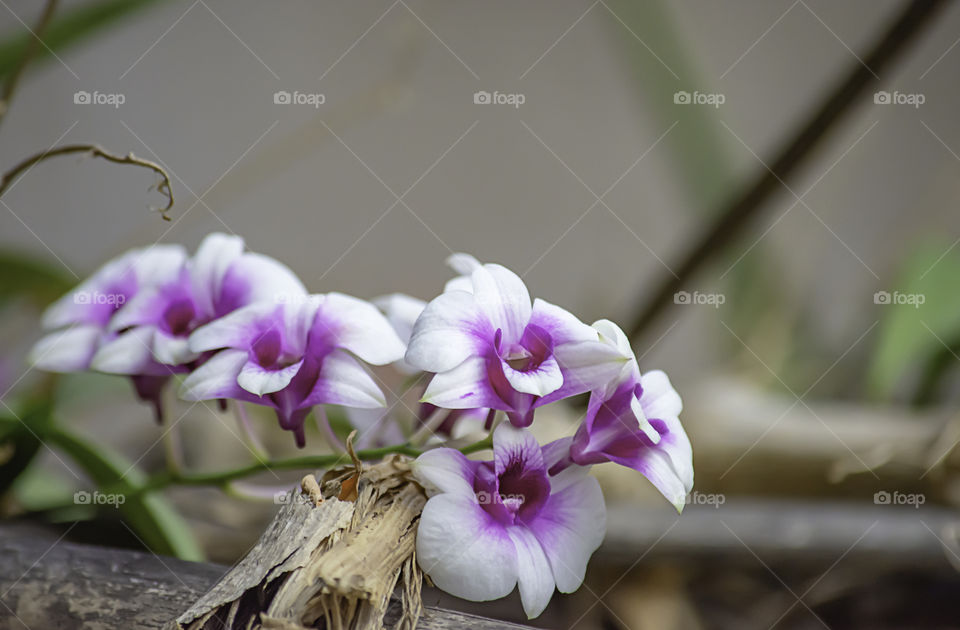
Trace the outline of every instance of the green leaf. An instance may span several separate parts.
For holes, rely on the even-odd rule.
[[[50,22],[43,36],[44,45],[36,48],[36,60],[52,58],[50,50],[58,53],[69,46],[89,38],[121,19],[155,3],[160,0],[101,0],[63,11]],[[0,79],[5,79],[19,63],[26,48],[33,36],[18,24],[16,32],[5,34],[0,43]]]
[[[880,312],[879,338],[868,376],[868,391],[872,397],[885,399],[905,394],[923,384],[917,382],[922,369],[960,339],[960,293],[957,289],[957,280],[960,276],[960,250],[949,250],[949,243],[919,248],[907,261],[896,285],[884,289],[885,293],[877,293],[882,303],[889,294],[891,303],[874,305]]]
[[[171,555],[188,560],[201,561],[204,556],[188,525],[167,500],[158,493],[137,493],[146,480],[146,476],[123,456],[100,445],[95,445],[59,427],[49,433],[49,443],[67,453],[91,478],[97,486],[125,495],[125,500],[118,507],[124,519],[149,548],[158,554]]]
[[[76,279],[61,266],[51,264],[46,261],[24,254],[8,251],[0,251],[0,308],[15,299],[28,299],[38,308],[44,307],[65,293],[77,283]]]
[[[0,464],[0,497],[8,490],[32,462],[42,446],[41,436],[45,433],[49,425],[52,406],[50,400],[39,400],[31,403],[17,416],[11,414],[0,417],[0,444],[5,449],[9,449],[9,455]]]

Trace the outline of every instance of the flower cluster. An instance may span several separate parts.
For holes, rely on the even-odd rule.
[[[605,535],[605,506],[598,483],[589,474],[590,466],[610,461],[640,472],[680,511],[693,484],[692,450],[679,420],[682,403],[663,371],[641,372],[626,335],[608,319],[588,325],[563,308],[530,296],[521,278],[501,265],[483,264],[467,254],[454,254],[447,262],[458,273],[430,303],[398,293],[368,302],[339,293],[311,294],[288,268],[271,258],[245,251],[240,237],[209,235],[191,258],[181,247],[163,245],[127,252],[105,266],[45,312],[43,326],[54,330],[38,342],[32,353],[34,364],[53,371],[94,370],[130,376],[140,397],[154,404],[159,418],[161,389],[175,375],[182,379],[180,397],[187,400],[231,400],[274,408],[281,427],[292,432],[299,447],[305,444],[304,422],[313,410],[328,404],[344,406],[358,428],[375,426],[371,414],[358,411],[386,406],[386,399],[368,365],[390,365],[404,376],[427,376],[420,407],[407,424],[377,425],[380,437],[399,443],[425,433],[432,436],[411,469],[429,497],[418,526],[417,551],[419,564],[438,586],[454,595],[478,601],[503,597],[517,587],[528,616],[539,616],[555,590],[572,593],[582,583],[587,563]],[[580,394],[589,395],[586,415],[570,436],[541,446],[532,427],[537,408]],[[493,460],[470,459],[455,447],[474,434],[493,450]]]

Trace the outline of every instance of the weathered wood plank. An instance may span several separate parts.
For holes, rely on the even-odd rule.
[[[157,630],[184,611],[227,571],[228,567],[214,564],[187,562],[142,552],[94,547],[66,542],[40,527],[8,523],[0,525],[0,630],[38,630],[48,628],[67,628],[107,630]],[[445,630],[451,628],[482,630],[526,627],[508,623],[425,606],[418,628],[425,630]],[[385,619],[389,627],[400,616],[399,604],[395,601]]]

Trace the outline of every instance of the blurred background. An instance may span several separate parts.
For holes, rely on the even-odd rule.
[[[152,209],[166,202],[149,170],[73,155],[46,160],[18,176],[0,197],[3,414],[21,413],[33,400],[48,400],[61,422],[148,472],[164,467],[163,431],[120,378],[87,374],[48,380],[25,364],[43,306],[109,258],[133,247],[168,241],[193,248],[212,230],[242,235],[250,248],[286,262],[313,292],[336,290],[367,298],[399,290],[429,300],[450,276],[442,261],[458,251],[515,269],[536,295],[564,306],[586,321],[609,317],[631,332],[642,369],[665,369],[686,402],[682,418],[695,448],[696,491],[679,519],[646,481],[627,471],[599,469],[609,508],[608,536],[578,593],[556,598],[537,625],[564,628],[872,628],[957,627],[960,554],[960,413],[960,123],[960,5],[869,0],[457,2],[406,0],[364,3],[82,0],[61,3],[0,124],[0,171],[53,146],[83,142],[153,160],[169,171],[175,203],[166,222]],[[4,515],[53,523],[73,539],[159,549],[118,511],[54,507],[97,480],[81,459],[40,447],[1,504]],[[277,506],[233,499],[214,489],[177,489],[166,494],[207,559],[231,564],[254,542]],[[189,467],[215,470],[249,457],[216,410],[170,401]],[[45,7],[33,0],[1,0],[0,63],[8,80]],[[518,599],[478,607],[430,591],[425,601],[520,620]],[[579,410],[563,408],[550,412],[546,430],[568,435]],[[292,449],[264,415],[262,436],[273,450]],[[9,448],[0,463],[19,472]]]

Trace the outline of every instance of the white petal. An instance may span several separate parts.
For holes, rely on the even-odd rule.
[[[248,352],[240,350],[225,350],[216,354],[186,377],[183,382],[179,391],[179,395],[183,400],[193,401],[233,397],[236,392],[243,391],[237,384],[237,378],[243,366],[248,361]]]
[[[436,448],[420,455],[410,466],[418,482],[426,488],[429,496],[439,493],[452,493],[468,497],[476,497],[473,486],[473,471],[469,461],[459,450],[447,448]]]
[[[643,391],[640,402],[647,417],[653,419],[659,418],[665,420],[669,418],[678,417],[682,410],[682,401],[679,395],[672,386],[667,375],[661,370],[652,370],[642,375],[640,380]]]
[[[452,494],[440,494],[428,500],[423,510],[418,527],[416,544],[417,560],[421,568],[439,588],[455,596],[474,601],[485,601],[502,598],[513,590],[518,578],[518,563],[515,547],[503,527],[496,522],[477,504],[476,499]]]
[[[571,313],[560,307],[538,298],[534,302],[530,318],[530,323],[539,326],[548,332],[555,346],[572,342],[595,341],[599,340],[598,332],[591,327],[581,321]]]
[[[502,407],[503,403],[495,393],[489,382],[485,360],[481,356],[467,359],[455,368],[435,375],[427,387],[420,401],[449,409],[465,409],[481,407]]]
[[[371,303],[340,293],[329,293],[324,299],[317,316],[316,326],[327,326],[334,335],[333,344],[348,350],[367,362],[376,365],[383,365],[402,359],[407,348],[384,315]]]
[[[152,351],[154,327],[142,326],[130,330],[105,343],[98,349],[91,362],[91,368],[103,372],[121,374],[143,374],[149,372],[154,363]]]
[[[308,293],[306,288],[290,268],[271,257],[249,251],[236,259],[225,274],[221,287],[222,294],[230,293],[230,300],[235,300],[234,306],[241,306],[260,301],[269,301],[276,304],[285,303],[295,303]]]
[[[264,368],[258,364],[248,360],[244,365],[236,379],[238,384],[247,391],[259,396],[279,391],[288,386],[303,364],[302,360],[278,370]]]
[[[505,377],[512,387],[517,391],[538,396],[545,396],[557,390],[562,386],[564,379],[557,361],[554,357],[549,357],[534,370],[524,371],[515,370],[508,363],[501,361]]]
[[[188,340],[184,337],[172,336],[159,330],[155,330],[152,342],[152,350],[154,359],[158,362],[169,365],[181,365],[194,360],[200,355],[189,350]]]
[[[563,373],[564,379],[562,387],[537,403],[544,404],[561,398],[605,387],[619,376],[627,360],[614,348],[598,341],[587,341],[562,344],[554,348],[554,355]]]
[[[518,584],[523,608],[528,617],[532,619],[540,615],[546,607],[554,593],[555,583],[551,567],[542,547],[531,531],[522,526],[514,526],[507,530],[516,549],[518,573]]]
[[[454,291],[461,291],[473,294],[473,284],[471,278],[468,276],[457,276],[447,282],[444,286],[444,293]]]
[[[624,357],[633,358],[634,354],[629,339],[620,327],[615,323],[606,319],[601,319],[593,323],[592,326],[600,335],[601,340],[618,349]]]
[[[408,363],[424,371],[440,373],[452,369],[469,357],[482,352],[485,344],[492,348],[495,331],[484,317],[472,295],[461,290],[442,294],[428,304],[416,322],[405,358]]]
[[[69,328],[48,334],[42,338],[34,345],[29,354],[28,361],[31,365],[43,370],[55,372],[68,372],[83,371],[89,368],[90,361],[103,334],[103,330],[100,326],[92,325],[76,325]]]
[[[150,286],[157,286],[177,280],[187,260],[187,252],[181,245],[173,244],[157,244],[132,252],[131,263],[138,281],[138,289]]]
[[[500,329],[503,335],[503,343],[510,345],[519,341],[530,319],[532,307],[528,291],[522,280],[516,274],[502,266],[494,264],[486,264],[474,270],[471,277],[475,302],[485,314],[495,330]]]
[[[364,408],[384,407],[386,403],[384,395],[372,377],[352,356],[341,350],[335,350],[323,358],[323,362],[317,383],[302,405],[306,407],[324,403]]]
[[[270,302],[262,302],[244,307],[199,328],[192,333],[189,338],[189,348],[195,352],[201,352],[223,348],[246,348],[260,334],[258,324],[263,320],[277,315],[281,306]]]
[[[223,278],[231,264],[243,253],[244,243],[242,237],[220,233],[212,233],[205,237],[190,262],[191,270],[191,282],[194,296],[203,312],[213,315],[216,298],[219,294]]]
[[[482,266],[480,262],[472,255],[464,253],[453,253],[445,261],[448,267],[449,267],[462,276],[469,276],[478,268]]]
[[[382,311],[402,341],[408,342],[412,334],[415,323],[426,306],[425,301],[400,293],[396,293],[372,299],[372,303]]]
[[[595,478],[588,476],[559,492],[555,490],[534,521],[530,524],[530,528],[540,543],[549,561],[559,591],[566,593],[574,592],[581,585],[589,558],[602,542],[606,531],[606,512],[601,489]]]

